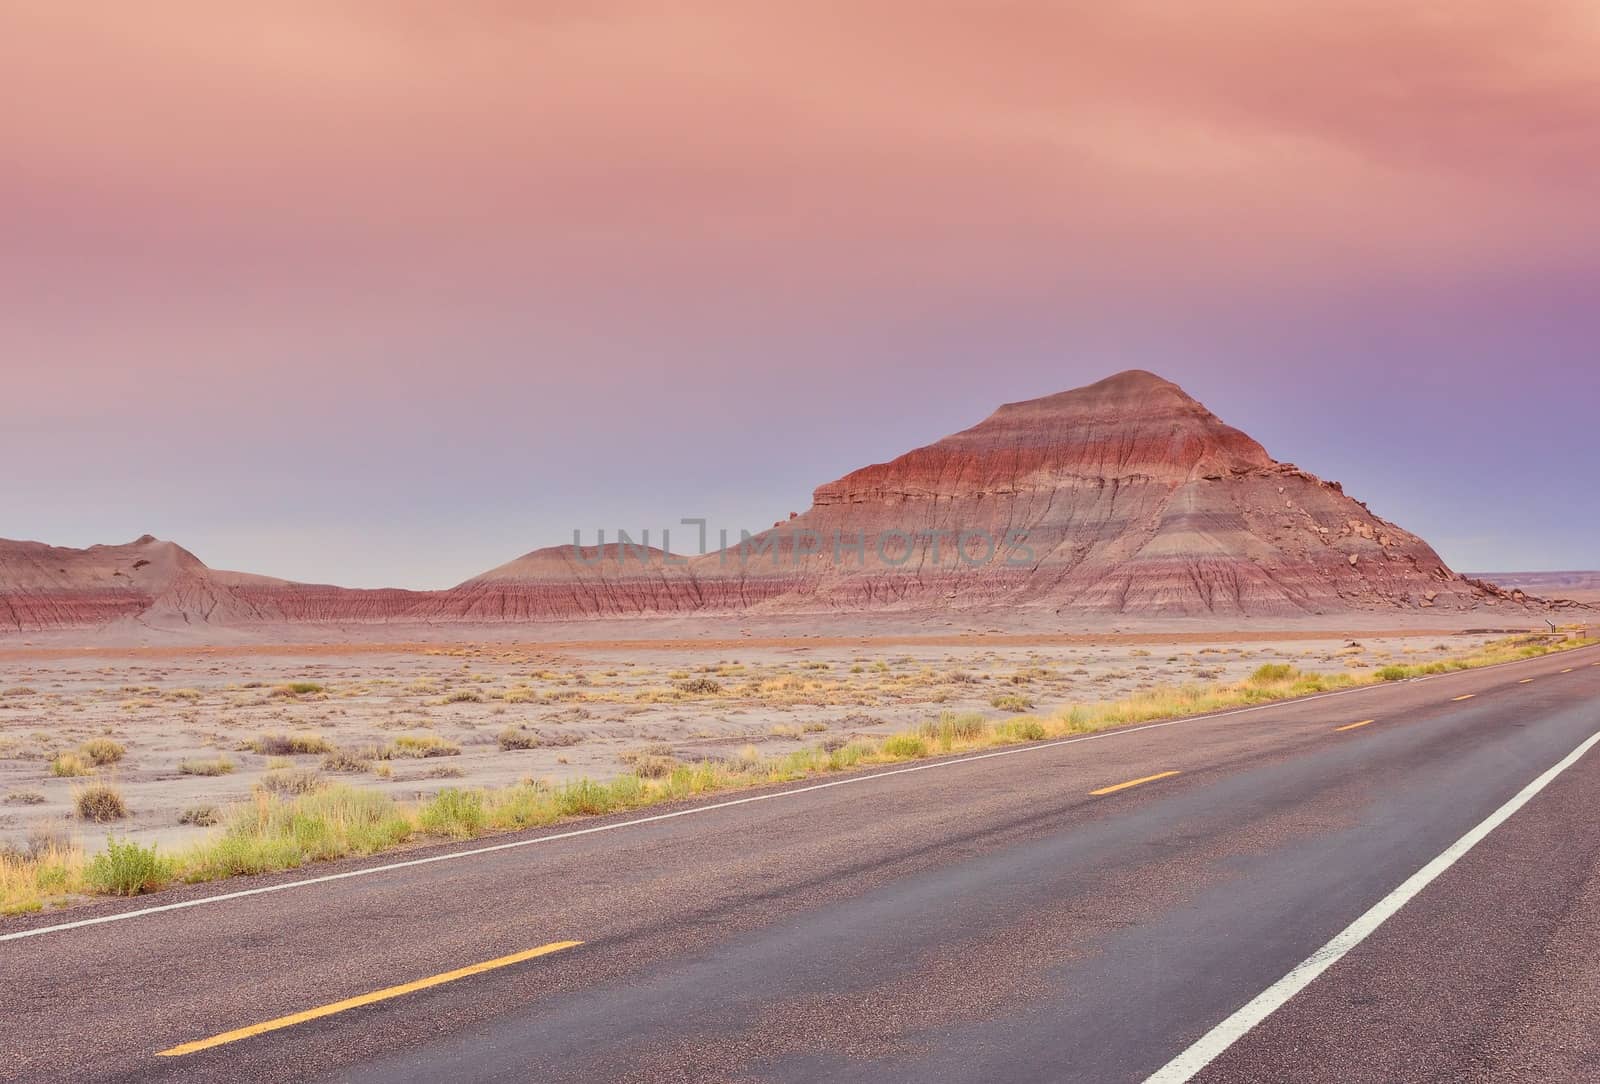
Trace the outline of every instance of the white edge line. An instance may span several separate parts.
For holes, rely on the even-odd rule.
[[[1403,684],[1474,673],[1536,660],[1517,660],[1471,670],[1429,676],[1402,683],[1379,683],[1206,714],[1182,717],[1047,742],[1023,744],[990,752],[920,764],[720,802],[665,813],[476,848],[198,898],[9,933],[0,935],[0,943],[309,886],[503,851],[710,812],[756,802],[791,797],[835,787],[864,783],[899,775],[966,764],[1006,756],[1043,751],[1078,743],[1265,710],[1278,709],[1335,697],[1375,691]]]
[[[1184,1084],[1373,933],[1406,904],[1600,742],[1600,732],[1596,732],[1523,789],[1311,955],[1148,1078],[1145,1084]]]

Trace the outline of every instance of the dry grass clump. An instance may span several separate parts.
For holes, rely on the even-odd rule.
[[[57,754],[50,762],[50,771],[53,776],[66,778],[87,776],[93,774],[94,768],[112,765],[120,761],[126,753],[126,747],[110,738],[96,738],[87,742],[76,751],[68,751]]]
[[[213,826],[221,822],[221,814],[215,806],[205,805],[188,808],[181,813],[178,821],[179,825],[186,825],[198,827],[208,827]]]
[[[670,774],[680,764],[671,745],[664,743],[656,743],[640,749],[627,750],[619,754],[619,760],[633,769],[635,774],[643,778],[662,778]],[[742,758],[759,759],[759,754],[753,746],[747,746],[737,755]]]
[[[127,806],[119,790],[111,784],[97,783],[80,788],[73,796],[74,808],[81,819],[95,823],[109,823],[123,819],[128,815]]]
[[[369,769],[374,759],[381,759],[381,754],[387,751],[374,748],[347,748],[341,747],[333,750],[324,756],[321,766],[324,771],[350,773],[363,772]]]
[[[994,695],[990,702],[993,707],[997,709],[1014,712],[1025,712],[1033,709],[1034,703],[1028,697],[1014,693]]]
[[[949,752],[957,746],[976,743],[986,737],[989,732],[989,722],[980,714],[975,712],[957,713],[945,712],[937,720],[924,723],[918,730],[919,736],[935,742],[942,751]]]
[[[418,758],[426,758],[459,755],[461,751],[459,746],[435,735],[414,736],[410,735],[402,735],[395,738],[392,744],[393,755],[397,757]]]
[[[277,685],[268,694],[275,697],[296,697],[324,693],[324,686],[316,682],[304,681],[299,681]]]
[[[294,768],[268,772],[256,784],[258,790],[277,795],[301,795],[310,793],[328,785],[316,769]]]
[[[446,695],[443,699],[443,703],[482,703],[485,699],[480,691],[473,689],[457,689]]]
[[[56,777],[65,778],[89,776],[93,771],[91,764],[80,754],[73,752],[62,752],[52,759],[49,766],[51,774]]]
[[[83,889],[85,857],[80,846],[50,840],[22,851],[0,846],[0,917],[41,911],[47,901],[61,900]]]
[[[307,755],[320,755],[332,752],[334,747],[327,739],[315,733],[301,733],[292,735],[274,734],[261,735],[249,740],[246,747],[259,755],[272,756]]]
[[[214,759],[186,759],[180,762],[178,766],[179,773],[185,775],[210,777],[233,773],[235,766],[226,756],[219,756]]]
[[[103,767],[119,762],[126,755],[126,747],[111,738],[97,738],[87,741],[81,748],[82,754],[95,766]]]
[[[711,677],[699,677],[697,678],[688,678],[676,681],[674,687],[680,691],[690,695],[715,695],[721,693],[723,688],[722,684]]]
[[[1529,636],[1515,637],[1487,644],[1477,652],[1461,658],[1438,660],[1428,663],[1387,665],[1378,669],[1373,676],[1380,681],[1398,681],[1520,660],[1594,644],[1595,640],[1567,641],[1553,641],[1542,633]]]
[[[497,742],[501,750],[506,751],[527,750],[537,748],[542,742],[537,734],[514,727],[508,727],[499,732]]]
[[[669,777],[677,770],[681,763],[675,756],[651,753],[639,756],[634,759],[633,770],[638,777],[648,779],[661,779]]]

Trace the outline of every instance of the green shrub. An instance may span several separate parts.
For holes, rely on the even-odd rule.
[[[556,803],[559,813],[565,816],[602,814],[610,811],[612,807],[609,794],[604,786],[585,778],[564,786],[556,792]]]
[[[195,881],[275,869],[296,868],[308,861],[319,861],[354,854],[369,854],[397,845],[413,835],[412,822],[403,808],[382,792],[340,785],[285,799],[263,792],[253,802],[234,809],[225,832],[186,855],[185,877]]]
[[[172,865],[157,854],[155,846],[143,847],[131,842],[120,842],[113,838],[107,841],[106,851],[94,857],[86,870],[85,883],[91,890],[102,894],[131,896],[159,889],[172,879]]]
[[[1046,729],[1040,721],[1035,719],[1022,719],[1005,724],[1004,732],[1010,737],[1020,741],[1037,741],[1045,739],[1048,735]]]
[[[423,830],[431,834],[451,836],[455,838],[470,838],[480,833],[486,827],[487,819],[483,793],[476,791],[463,791],[453,787],[441,791],[423,806],[418,813],[418,823]]]
[[[1284,663],[1274,663],[1261,665],[1253,673],[1250,678],[1251,683],[1260,685],[1284,682],[1293,678],[1296,674],[1296,669],[1292,665]]]
[[[989,730],[989,725],[982,715],[976,712],[954,713],[946,712],[939,719],[922,724],[919,732],[924,737],[938,742],[947,750],[958,741],[967,742],[977,741],[986,736]]]
[[[921,737],[911,734],[896,734],[885,740],[881,748],[886,756],[897,758],[913,758],[925,756],[928,752],[927,742]]]
[[[1397,665],[1388,665],[1377,670],[1376,675],[1382,681],[1389,682],[1406,680],[1413,675],[1409,667]]]

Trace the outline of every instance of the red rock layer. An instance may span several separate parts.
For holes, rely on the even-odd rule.
[[[1338,486],[1272,459],[1256,441],[1226,424],[1168,380],[1135,370],[1081,389],[1004,407],[969,430],[817,488],[811,509],[736,548],[673,567],[609,550],[598,564],[577,561],[570,546],[536,552],[446,593],[432,605],[437,614],[525,618],[752,609],[770,611],[905,609],[957,606],[1032,606],[1067,612],[1194,616],[1300,615],[1361,609],[1460,608],[1515,600],[1509,594],[1455,575],[1425,542],[1377,517]]]
[[[609,546],[538,550],[444,592],[358,591],[213,572],[179,547],[146,537],[128,546],[61,551],[35,543],[0,544],[0,625],[19,629],[83,627],[130,619],[155,624],[506,622],[661,613],[1020,607],[1075,613],[1249,617],[1527,603],[1528,597],[1454,574],[1424,541],[1377,517],[1334,484],[1282,463],[1167,380],[1134,370],[1077,390],[1003,407],[973,428],[817,488],[810,510],[725,551],[671,562],[660,550]]]
[[[265,577],[210,569],[188,551],[172,543],[145,536],[129,544],[72,549],[33,542],[0,541],[0,630],[21,632],[104,627],[117,622],[136,623],[152,627],[177,627],[198,625],[239,626],[276,622],[342,622],[387,621],[402,617],[430,592],[366,591],[294,583]]]

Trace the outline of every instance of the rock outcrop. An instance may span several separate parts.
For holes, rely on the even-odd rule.
[[[644,545],[559,546],[535,551],[444,592],[360,591],[212,571],[181,547],[146,537],[128,545],[69,550],[32,543],[0,543],[0,626],[20,630],[89,627],[127,620],[165,626],[186,623],[490,623],[667,613],[784,612],[1024,607],[1061,613],[1194,617],[1294,616],[1359,611],[1545,607],[1543,600],[1453,573],[1425,541],[1376,516],[1336,484],[1274,459],[1251,437],[1226,424],[1172,382],[1134,370],[1073,391],[1003,406],[978,425],[884,463],[865,467],[816,489],[810,510],[716,552],[681,558]]]
[[[1251,437],[1227,425],[1176,385],[1147,372],[1129,371],[1080,389],[1002,407],[972,428],[817,488],[811,509],[739,545],[671,568],[621,556],[584,570],[590,585],[610,588],[567,597],[543,613],[667,612],[704,609],[837,610],[989,605],[1043,607],[1062,612],[1181,616],[1275,616],[1362,610],[1475,607],[1511,596],[1453,573],[1425,541],[1374,515],[1339,486],[1274,459]],[[478,613],[494,611],[490,597],[511,598],[535,582],[501,575],[472,581],[451,593],[471,592]],[[528,566],[547,567],[564,548],[525,556]]]
[[[181,546],[146,535],[130,543],[74,549],[35,542],[0,540],[0,631],[24,632],[105,627],[118,623],[163,628],[187,626],[243,626],[285,622],[340,622],[387,621],[404,615],[430,593],[405,591],[366,591],[296,583],[269,577],[211,569]]]

